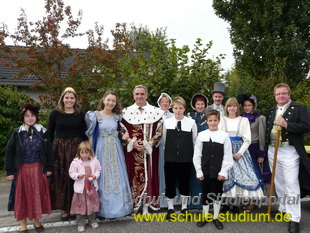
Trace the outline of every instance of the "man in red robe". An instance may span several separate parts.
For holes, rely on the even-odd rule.
[[[123,113],[122,126],[125,128],[129,135],[129,139],[127,141],[127,146],[124,151],[128,172],[129,180],[133,197],[135,210],[138,210],[139,207],[143,205],[143,213],[147,214],[149,204],[152,209],[157,208],[159,203],[150,203],[152,199],[157,201],[159,194],[158,167],[159,150],[156,146],[161,138],[162,132],[162,117],[165,112],[158,108],[148,104],[147,99],[148,92],[146,87],[142,85],[136,85],[133,92],[135,103],[127,108],[123,109]],[[147,196],[151,197],[143,200]]]

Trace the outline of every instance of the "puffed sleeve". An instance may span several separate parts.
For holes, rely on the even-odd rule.
[[[219,130],[226,132],[224,120],[224,116],[223,118],[221,115],[220,120],[218,127]]]
[[[246,150],[247,150],[251,143],[251,131],[249,122],[247,118],[243,117],[242,116],[241,123],[241,129],[239,133],[243,140],[243,143],[241,147],[238,152],[239,154],[243,155]]]
[[[165,149],[166,136],[167,132],[166,125],[166,121],[164,121],[163,125],[163,129],[161,141],[162,144],[164,149]]]
[[[74,160],[73,160],[70,165],[69,170],[69,176],[74,180],[79,180],[78,176],[79,174],[78,167],[78,163]]]
[[[192,134],[193,144],[195,148],[195,146],[196,140],[198,132],[198,129],[196,124],[195,122],[192,126]]]
[[[95,160],[95,169],[94,174],[96,177],[96,179],[98,179],[100,175],[102,168],[98,159],[97,158],[93,159]]]
[[[199,133],[197,138],[196,141],[194,149],[193,163],[196,171],[196,177],[198,178],[203,177],[203,173],[201,167],[201,160],[202,154],[203,144],[200,138],[201,137],[201,133]]]
[[[56,123],[56,118],[57,110],[54,109],[50,114],[49,116],[48,125],[48,129],[50,140],[53,144],[54,137],[55,135]]]
[[[82,120],[83,118],[81,125],[81,130],[83,133],[83,141],[86,141],[88,138],[85,133],[87,129],[87,127],[85,117],[86,116],[84,111],[82,110],[81,109],[80,113],[82,116]]]
[[[94,111],[88,111],[85,116],[86,126],[87,124],[87,129],[85,133],[88,138],[92,138],[93,136],[97,121],[96,115]]]
[[[232,148],[231,141],[228,135],[227,135],[224,142],[224,155],[223,157],[221,170],[218,175],[220,176],[224,176],[226,180],[228,176],[228,171],[232,166],[233,168],[234,160],[233,162]]]
[[[259,142],[260,150],[264,150],[265,146],[265,142],[266,126],[266,117],[262,115],[257,118],[258,122],[258,127],[259,133],[258,131]]]
[[[7,176],[13,175],[16,173],[14,165],[15,158],[16,152],[16,143],[18,143],[17,138],[17,132],[15,129],[14,131],[10,137],[9,141],[8,141],[5,153],[5,169],[7,173]]]

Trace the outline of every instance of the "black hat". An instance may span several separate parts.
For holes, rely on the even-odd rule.
[[[214,84],[214,90],[211,91],[211,95],[213,95],[215,93],[220,93],[224,95],[225,97],[225,90],[224,92],[225,88],[225,85],[223,83],[217,82],[215,83]]]
[[[249,93],[245,93],[243,94],[239,94],[237,97],[238,103],[241,104],[242,107],[244,103],[246,100],[251,100],[253,102],[255,109],[257,105],[257,100],[255,96]]]

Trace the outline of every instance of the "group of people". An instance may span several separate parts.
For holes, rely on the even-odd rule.
[[[270,109],[266,117],[256,112],[257,104],[256,96],[246,93],[227,99],[225,107],[222,103],[225,97],[225,86],[221,83],[215,83],[211,94],[214,102],[211,106],[206,96],[200,93],[194,95],[190,103],[194,111],[185,115],[186,102],[180,95],[172,99],[167,93],[162,93],[158,100],[158,108],[147,103],[148,93],[146,86],[136,85],[133,91],[134,104],[122,110],[116,92],[107,91],[100,100],[96,111],[90,111],[85,114],[80,108],[75,90],[69,87],[63,91],[56,108],[50,115],[47,129],[38,123],[39,108],[30,104],[25,105],[20,115],[21,126],[14,130],[8,142],[5,160],[5,165],[8,180],[13,180],[9,200],[9,210],[14,210],[16,220],[21,222],[20,232],[27,232],[27,218],[33,221],[36,232],[43,232],[44,228],[40,221],[42,214],[50,214],[52,210],[61,210],[61,220],[66,220],[75,215],[79,233],[85,231],[85,218],[87,217],[92,228],[98,228],[97,218],[118,218],[129,214],[141,208],[143,214],[148,214],[150,209],[168,208],[166,217],[168,221],[174,213],[175,197],[180,195],[181,205],[181,213],[186,213],[191,209],[202,209],[207,215],[212,204],[214,221],[216,229],[223,229],[223,223],[218,220],[219,210],[239,212],[239,206],[220,205],[223,198],[264,198],[263,188],[266,183],[270,183],[270,168],[273,164],[276,126],[282,127],[275,180],[276,193],[280,197],[285,195],[295,197],[300,195],[300,184],[303,184],[302,196],[309,194],[310,165],[302,141],[303,134],[310,131],[310,119],[306,106],[293,102],[290,97],[290,87],[282,82],[273,89],[277,106]],[[300,210],[300,202],[292,204],[280,203],[279,210],[292,216],[288,232],[299,232]],[[148,196],[157,198],[163,195],[166,197],[165,201],[156,201],[152,198],[142,198]],[[195,204],[192,200],[202,195],[202,202]],[[202,219],[196,224],[202,228],[207,222]],[[211,199],[209,194],[220,195],[220,200]],[[252,210],[255,205],[246,205],[245,209]],[[240,113],[240,105],[244,112]]]

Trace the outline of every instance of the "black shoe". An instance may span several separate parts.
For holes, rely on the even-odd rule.
[[[222,213],[226,213],[226,212],[230,211],[230,206],[228,205],[223,205],[221,211]]]
[[[223,226],[222,222],[221,222],[217,219],[213,219],[213,222],[215,226],[218,230],[223,230],[224,226]]]
[[[68,221],[69,219],[69,213],[63,212],[61,214],[61,221]]]
[[[104,221],[106,219],[104,217],[98,216],[97,217],[99,221]]]
[[[289,233],[299,233],[299,223],[298,222],[290,221],[289,224],[289,229],[288,227]]]
[[[173,218],[172,217],[171,215],[175,213],[173,209],[168,209],[167,215],[166,216],[166,220],[169,221]]]
[[[37,228],[34,224],[34,227],[37,233],[38,232],[43,232],[45,230],[42,224],[38,227]]]
[[[202,221],[198,221],[196,225],[198,226],[196,227],[204,227],[208,222],[204,220]]]
[[[189,211],[187,208],[182,210],[181,209],[180,214],[182,214],[180,217],[180,219],[186,219],[186,215],[190,214],[189,213]]]
[[[230,212],[235,213],[239,213],[239,207],[235,206],[233,206],[232,209],[232,211]]]
[[[182,209],[181,212],[181,213],[185,215],[185,214],[190,212],[189,211],[186,207],[186,209]]]

